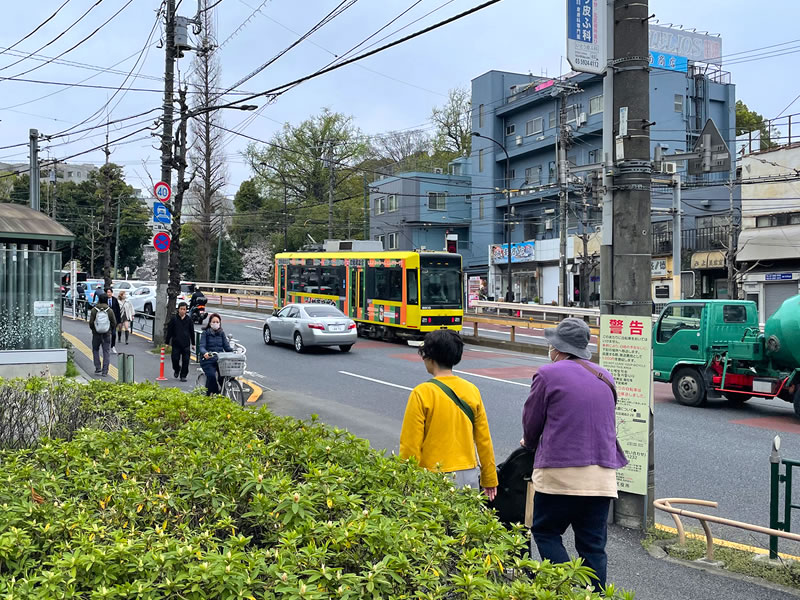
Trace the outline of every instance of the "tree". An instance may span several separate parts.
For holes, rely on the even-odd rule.
[[[250,215],[253,228],[263,232],[282,233],[284,189],[291,222],[288,227],[288,249],[297,250],[307,243],[309,236],[319,242],[328,237],[328,224],[330,219],[333,238],[351,237],[355,233],[359,238],[363,223],[363,178],[357,167],[369,154],[369,148],[362,140],[361,132],[354,126],[350,117],[324,109],[322,113],[303,122],[296,127],[286,124],[281,132],[274,135],[267,147],[250,146],[246,154],[256,176],[257,190],[269,200],[257,215]],[[333,216],[329,219],[329,190],[332,184],[333,191]],[[280,205],[280,210],[273,212],[271,206]]]
[[[243,248],[247,248],[270,236],[281,224],[283,217],[283,203],[275,195],[269,196],[261,193],[259,188],[264,186],[256,177],[242,182],[234,197],[233,203],[235,211],[230,230],[231,237],[237,245]],[[276,193],[282,194],[283,190],[277,190]]]
[[[395,171],[404,170],[408,168],[413,168],[413,159],[422,156],[426,158],[433,147],[431,138],[424,130],[418,129],[403,131],[396,131],[375,137],[373,143],[373,155],[392,162],[396,165]]]
[[[103,258],[103,275],[106,286],[111,285],[112,275],[111,271],[113,255],[112,250],[115,237],[115,229],[113,225],[117,204],[121,204],[124,198],[129,198],[133,196],[133,189],[123,181],[123,168],[113,163],[107,163],[90,174],[90,181],[95,187],[95,196],[98,205],[101,209],[101,227]]]
[[[449,90],[447,102],[442,106],[433,108],[431,118],[437,128],[434,138],[434,150],[438,153],[450,155],[454,158],[461,156],[469,156],[471,150],[472,132],[471,97],[469,91],[463,87]]]
[[[771,140],[771,135],[768,124],[762,115],[752,110],[741,100],[737,100],[735,105],[736,115],[736,135],[739,136],[747,133],[756,131],[760,132],[760,149],[763,150],[773,147],[775,145]]]
[[[142,280],[155,280],[157,274],[158,262],[158,253],[155,251],[144,253],[142,264],[136,268],[133,274],[133,279]]]
[[[267,242],[259,242],[246,250],[243,254],[242,259],[243,263],[242,276],[245,281],[250,282],[257,285],[269,283],[271,281],[273,273],[273,255],[272,250]]]
[[[210,275],[211,247],[215,229],[219,227],[222,192],[227,176],[227,170],[224,154],[224,135],[218,126],[221,120],[220,111],[201,110],[219,104],[221,95],[220,82],[220,64],[216,53],[215,22],[213,11],[209,10],[210,0],[201,0],[200,5],[203,35],[200,40],[200,46],[193,60],[191,79],[191,86],[195,103],[192,111],[200,111],[192,120],[191,131],[194,138],[190,152],[190,160],[196,176],[189,192],[196,200],[192,215],[194,232],[199,241],[197,260],[197,278],[207,282]]]
[[[222,251],[220,255],[220,273],[219,280],[226,282],[238,282],[242,280],[243,260],[242,254],[227,236],[222,239]],[[184,224],[181,236],[182,249],[179,268],[185,278],[198,280],[196,259],[197,253],[197,247],[200,242],[196,236],[192,224]],[[212,242],[210,256],[212,267],[212,275],[215,269],[218,244],[218,238],[215,237]]]

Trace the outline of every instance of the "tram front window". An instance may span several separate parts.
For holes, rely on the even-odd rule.
[[[453,308],[457,309],[462,307],[461,265],[460,257],[428,257],[422,256],[420,269],[421,275],[421,308]]]

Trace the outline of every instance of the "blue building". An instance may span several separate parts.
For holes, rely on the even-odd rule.
[[[567,154],[570,172],[568,176],[568,236],[588,234],[600,228],[601,206],[589,187],[590,174],[579,167],[602,162],[603,95],[601,75],[578,74],[559,80],[501,71],[490,71],[472,80],[473,131],[502,143],[508,154],[508,183],[505,179],[506,155],[498,145],[483,137],[473,137],[470,259],[465,261],[466,272],[488,278],[488,295],[502,299],[507,283],[507,264],[495,247],[504,243],[506,221],[511,221],[511,243],[533,242],[536,250],[526,264],[512,266],[515,300],[555,301],[558,293],[559,186],[557,148],[561,102],[565,102],[565,120],[572,137]],[[667,155],[692,149],[708,119],[712,119],[731,148],[735,142],[735,93],[728,74],[716,68],[699,67],[688,61],[685,72],[653,68],[650,77],[651,146],[661,145]],[[726,240],[730,194],[726,186],[707,186],[714,178],[727,182],[729,172],[698,177],[682,174],[685,252],[684,270],[688,269],[688,261],[701,266],[696,288],[687,291],[686,297],[724,297],[725,265],[719,265],[716,256],[709,256]],[[671,216],[653,213],[654,257],[671,254]],[[671,207],[671,190],[654,185],[653,207]],[[600,273],[593,269],[590,288],[579,292],[592,297],[598,290]],[[570,294],[577,288],[583,257],[571,268],[575,278]],[[559,92],[566,85],[577,90],[565,96]],[[568,260],[572,260],[573,242],[568,241]],[[685,163],[676,163],[677,171],[685,171]],[[510,188],[510,215],[505,191]],[[694,261],[692,253],[707,253]],[[672,273],[657,274],[666,281]]]
[[[370,187],[370,234],[372,239],[381,241],[385,250],[445,250],[447,236],[457,236],[457,249],[462,256],[465,264],[473,259],[470,245],[471,199],[471,178],[469,174],[470,162],[468,158],[459,158],[449,164],[447,171],[427,172],[409,171],[378,179]]]

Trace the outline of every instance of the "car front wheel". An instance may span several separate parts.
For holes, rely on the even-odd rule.
[[[300,333],[295,333],[294,338],[294,347],[297,353],[304,353],[305,347],[302,337]]]
[[[677,372],[673,379],[672,386],[674,396],[679,403],[686,406],[697,407],[702,405],[706,399],[706,388],[705,383],[699,371],[693,368],[683,368]]]
[[[263,339],[265,344],[270,345],[274,344],[275,343],[271,335],[271,331],[268,325],[265,325],[263,331]]]

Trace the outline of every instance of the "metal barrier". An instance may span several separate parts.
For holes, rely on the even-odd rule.
[[[271,310],[274,305],[274,297],[270,295],[238,294],[231,294],[215,292],[206,294],[206,297],[209,304],[218,305],[223,307],[250,308],[257,310]],[[211,301],[215,299],[218,301]]]
[[[779,451],[780,447],[780,436],[776,435],[772,443],[772,450],[770,456],[771,469],[770,484],[770,527],[784,532],[790,532],[791,526],[791,509],[800,509],[800,505],[792,504],[792,480],[793,468],[800,466],[800,461],[787,459],[781,459]],[[770,558],[778,558],[778,537],[785,536],[770,535]],[[783,520],[779,519],[780,507],[780,483],[784,483],[784,511]],[[783,475],[780,471],[782,463],[785,467]]]
[[[273,286],[263,286],[229,283],[196,282],[195,285],[204,291],[224,290],[231,294],[233,290],[240,290],[244,292],[253,292],[263,294],[273,294],[274,288]]]
[[[800,505],[792,504],[792,469],[800,465],[800,461],[781,459],[779,454],[780,436],[775,436],[772,443],[772,450],[770,456],[771,469],[770,486],[770,528],[672,507],[672,504],[689,504],[716,508],[719,503],[704,500],[681,498],[666,498],[654,500],[654,508],[671,514],[675,523],[681,546],[685,545],[686,533],[679,516],[698,519],[704,531],[706,540],[706,559],[713,560],[714,555],[713,538],[708,523],[712,522],[769,535],[769,558],[774,560],[778,558],[778,538],[800,542],[800,534],[790,533],[791,509],[800,509]],[[784,520],[779,519],[780,483],[785,483],[784,496]],[[786,467],[784,475],[779,472],[781,463]]]
[[[134,370],[135,362],[133,354],[128,354],[122,353],[118,355],[117,363],[118,373],[117,383],[135,383]]]
[[[150,335],[151,339],[153,337],[155,321],[155,316],[144,312],[135,312],[131,326],[133,331],[138,331],[142,333]]]

